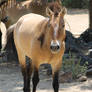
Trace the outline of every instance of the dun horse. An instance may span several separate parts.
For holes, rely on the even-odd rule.
[[[65,47],[65,41],[64,43],[65,37],[65,24],[64,19],[65,11],[67,11],[63,7],[59,13],[54,13],[51,9],[47,8],[46,10],[46,14],[47,14],[49,18],[45,17],[42,16],[37,14],[33,14],[33,13],[22,16],[14,26],[10,26],[12,27],[9,29],[14,29],[14,40],[18,55],[18,56],[22,71],[24,83],[24,92],[30,92],[30,80],[32,72],[33,72],[33,76],[32,80],[33,86],[33,91],[31,92],[36,92],[36,88],[39,81],[39,74],[38,72],[40,65],[46,63],[51,64],[52,69],[53,83],[52,83],[54,90],[54,92],[58,92],[59,87],[58,76],[59,70],[62,64],[62,57],[64,53]],[[26,57],[29,57],[30,59],[30,61],[28,62],[26,61]]]
[[[56,10],[57,12],[57,8],[58,10],[60,6],[61,8],[61,4],[60,0],[55,0],[57,2],[53,2],[55,1],[53,0],[51,0],[51,3],[46,2],[49,0],[27,0],[23,1],[19,0],[20,1],[16,0],[1,0],[0,5],[1,12],[0,14],[2,19],[3,19],[7,29],[10,25],[11,24],[15,23],[19,18],[25,14],[30,13],[35,13],[46,16],[46,15],[45,11],[47,6],[51,8],[52,7],[54,6],[54,8],[52,8],[52,11]],[[5,35],[3,36],[2,34],[2,38],[0,35],[1,39],[3,39],[3,37],[5,41],[2,40],[3,44],[5,45],[3,45],[3,49],[7,50],[5,49],[7,48],[6,43],[8,46],[11,42],[12,41],[8,39],[13,39],[11,38],[12,36],[9,37],[7,34],[7,32],[5,32],[1,33]],[[13,52],[15,52],[15,50],[14,46],[12,46],[13,48]],[[14,43],[11,44],[14,45]],[[7,16],[9,17],[6,17]],[[8,22],[5,22],[6,21]]]

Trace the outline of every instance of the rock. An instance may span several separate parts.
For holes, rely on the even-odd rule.
[[[89,47],[87,43],[84,42],[82,38],[78,37],[80,38],[75,38],[71,32],[67,31],[66,32],[66,37],[65,41],[66,45],[64,46],[66,46],[66,50],[65,53],[69,53],[70,51],[76,53],[84,53],[84,51],[88,51]]]
[[[79,79],[82,75],[83,74],[79,74],[78,76],[77,74],[77,79]]]
[[[92,49],[89,49],[89,57],[92,58]]]
[[[92,56],[90,51],[89,53],[90,49],[92,49],[92,44],[91,40],[92,40],[91,38],[92,36],[91,36],[86,40],[88,41],[85,41],[86,37],[85,39],[86,35],[87,32],[89,36],[89,32],[90,34],[91,35],[91,34],[89,30],[87,30],[82,34],[81,35],[79,38],[75,38],[72,33],[66,30],[66,37],[65,44],[66,42],[65,49],[66,47],[65,54],[69,53],[68,54],[70,53],[68,52],[75,53],[76,56],[80,59],[81,59],[81,65],[85,64],[85,62],[89,62],[88,63],[89,66],[91,64],[92,66],[92,60],[91,56]]]
[[[66,49],[65,53],[69,53],[69,51],[71,51],[78,52],[78,48],[77,48],[75,40],[76,40],[76,39],[71,32],[67,31],[66,32],[66,37],[65,41],[66,45],[65,43]]]
[[[89,70],[88,68],[86,75],[88,76],[92,76],[92,68],[90,68]]]
[[[92,65],[92,58],[91,58],[87,56],[82,54],[83,53],[78,53],[77,56],[77,58],[82,59],[80,61],[80,65],[84,65],[87,61],[88,62],[87,66]]]
[[[87,29],[87,30],[83,32],[80,36],[80,38],[84,39],[82,40],[85,41],[87,43],[92,41],[92,30],[91,29]]]
[[[90,50],[91,48],[92,50],[92,41],[87,43]]]
[[[83,82],[87,81],[87,77],[85,76],[81,76],[78,80],[79,82]]]
[[[65,83],[70,82],[68,83],[72,82],[72,73],[70,72],[60,72],[59,79],[60,84],[61,83]]]

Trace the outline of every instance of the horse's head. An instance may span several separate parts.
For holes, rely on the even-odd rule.
[[[47,7],[46,12],[49,17],[49,22],[48,20],[46,35],[47,33],[47,40],[50,46],[49,46],[52,53],[56,53],[59,52],[63,45],[65,37],[65,27],[64,16],[66,12],[66,9],[65,8],[61,8],[61,11],[57,13],[52,11],[49,7],[48,9]]]

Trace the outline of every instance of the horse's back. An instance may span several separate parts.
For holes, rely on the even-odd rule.
[[[40,23],[44,20],[46,19],[46,18],[40,15],[35,14],[31,13],[31,14],[24,15],[24,16],[20,18],[16,25],[14,32],[14,39],[16,47],[19,48],[26,53],[29,53],[30,51],[30,46],[31,48],[30,44],[31,44],[33,39],[35,39],[35,34],[37,34],[37,36],[40,32],[39,24],[41,27]]]
[[[32,13],[25,15],[20,18],[19,21],[17,22],[17,26],[16,27],[18,27],[18,32],[19,32],[19,27],[21,27],[21,30],[20,31],[25,31],[26,30],[26,33],[28,31],[28,32],[31,32],[32,31],[35,30],[36,27],[40,24],[41,21],[43,21],[46,18],[40,15]],[[18,25],[19,23],[20,25]],[[21,25],[21,26],[20,25]]]
[[[45,19],[45,17],[41,15],[32,13],[28,14],[27,14],[23,16],[22,15],[23,21],[24,22],[26,23],[29,22],[29,24],[32,23],[38,23]]]

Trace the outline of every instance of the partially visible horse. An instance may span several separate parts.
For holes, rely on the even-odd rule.
[[[8,17],[8,22],[6,22],[7,29],[11,24],[13,24],[18,21],[19,18],[24,15],[30,13],[35,13],[43,15],[45,15],[45,10],[47,6],[47,0],[28,0],[22,1],[18,0],[20,1],[16,0],[18,1],[14,0],[7,0],[6,2],[2,3],[2,5],[0,7],[2,11],[2,17],[8,16],[9,18]]]
[[[45,17],[42,16],[37,14],[33,14],[33,13],[22,16],[15,25],[11,26],[10,29],[11,31],[13,28],[14,36],[14,40],[18,55],[18,56],[22,71],[24,83],[24,92],[30,92],[30,80],[32,72],[33,72],[33,76],[32,80],[33,86],[33,92],[36,92],[36,87],[39,81],[39,75],[38,71],[41,64],[46,63],[51,64],[52,69],[53,81],[52,86],[53,84],[54,92],[58,92],[59,87],[58,76],[59,70],[62,64],[62,58],[64,53],[65,47],[65,34],[66,36],[65,29],[65,25],[64,16],[66,11],[65,8],[62,7],[59,13],[57,14],[56,14],[49,8],[46,9],[46,14],[47,14],[49,18]],[[29,57],[31,61],[30,62],[26,61],[26,57]]]
[[[0,56],[3,56],[1,54],[2,54],[6,46],[7,42],[7,31],[6,26],[4,22],[5,20],[7,20],[2,18],[2,14],[1,7],[0,9],[0,38],[1,36],[0,40]],[[1,2],[0,3],[0,7],[6,2],[7,1],[3,1]]]
[[[4,0],[4,2],[3,0],[0,6],[0,7],[2,11],[2,17],[5,18],[5,16],[9,16],[8,20],[9,18],[8,22],[6,22],[7,29],[11,24],[15,24],[13,23],[17,22],[18,19],[22,16],[29,13],[34,13],[39,14],[45,16],[46,16],[46,15],[45,11],[47,6],[49,6],[48,0],[28,0],[22,1],[18,0],[20,1],[16,0]],[[61,6],[61,3],[60,0],[55,0],[55,1],[59,3],[58,6],[60,4]],[[51,0],[51,4],[52,2],[55,3],[54,0],[52,0]]]
[[[10,25],[16,23],[14,22],[18,22],[17,21],[20,17],[24,15],[32,12],[42,14],[40,15],[45,15],[45,12],[44,12],[46,8],[47,4],[47,0],[28,0],[22,1],[18,0],[20,1],[16,0],[2,0],[0,3],[0,11],[1,9],[0,14],[0,18],[6,20],[4,19],[8,18],[8,21],[6,22],[0,22],[1,32],[0,38],[1,40],[1,45],[0,43],[2,50],[6,49],[7,46],[6,46],[6,44],[9,45],[14,45],[13,41],[9,39],[11,39],[12,38],[8,37],[6,27],[7,29]],[[12,44],[9,42],[7,42],[7,40],[10,41],[12,41]],[[14,46],[11,48],[14,48],[13,49],[15,53],[15,49]],[[9,47],[10,47],[12,46],[8,46]],[[2,54],[1,51],[0,53]]]
[[[3,51],[4,50],[7,43],[7,31],[5,23],[3,23],[0,19],[0,25],[1,37],[1,48],[0,49]]]

